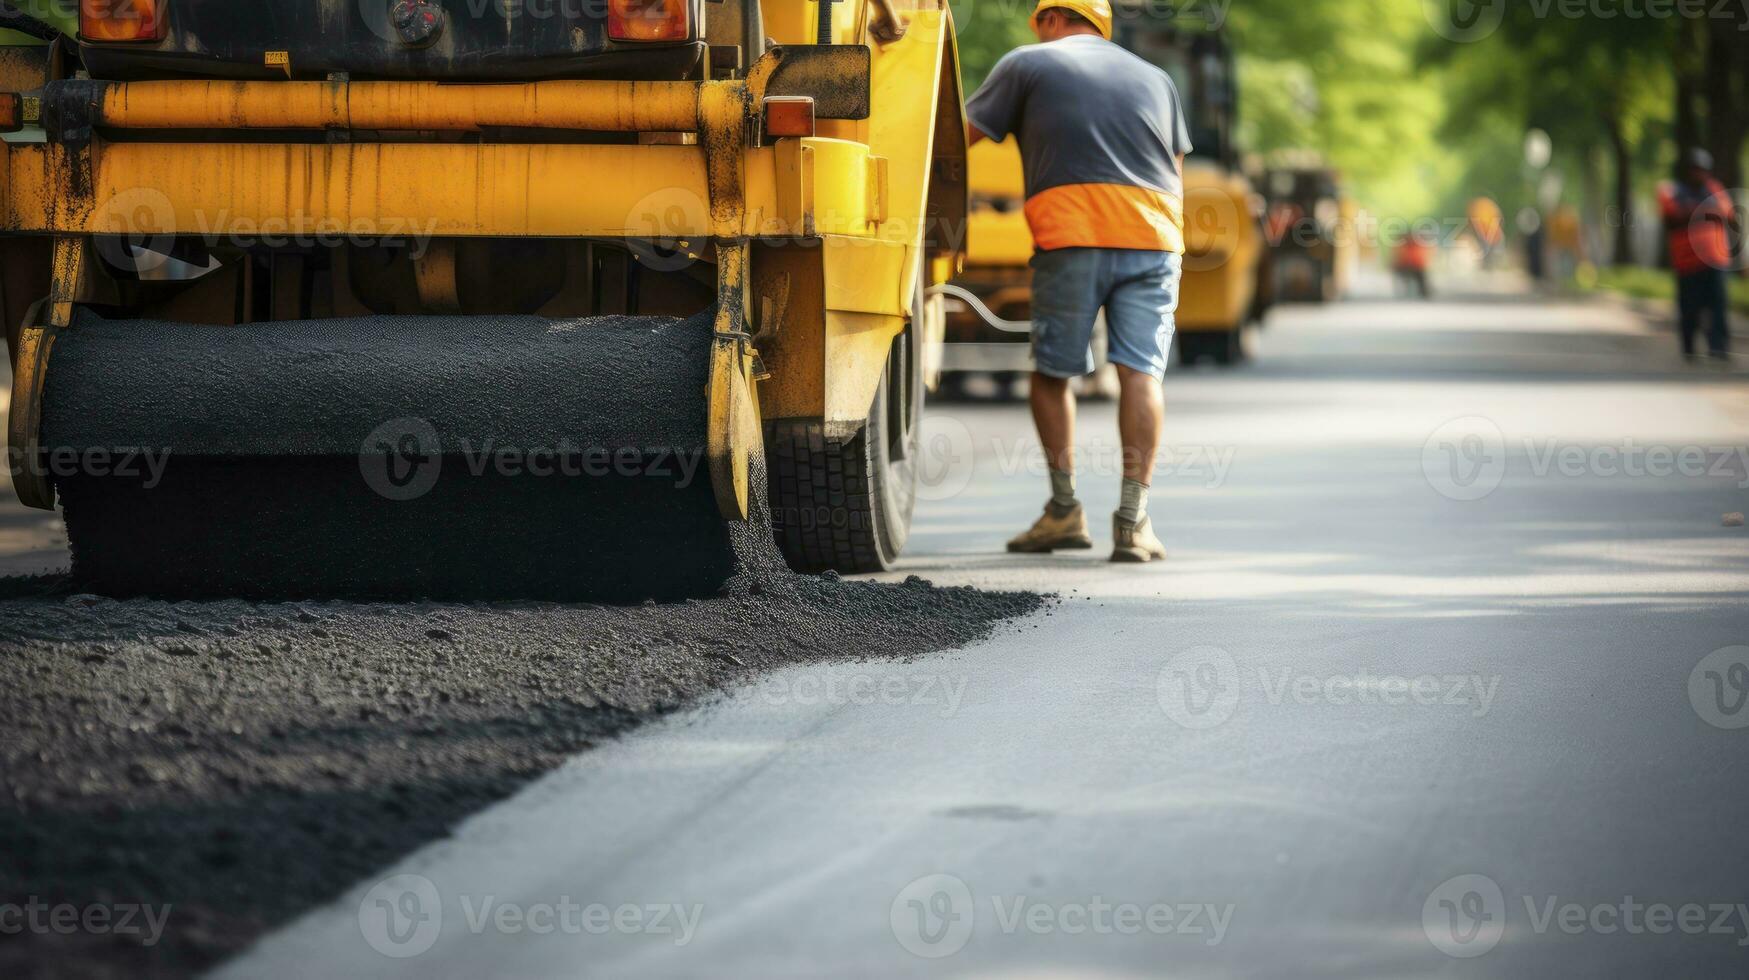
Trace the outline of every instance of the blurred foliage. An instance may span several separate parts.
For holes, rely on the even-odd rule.
[[[1714,147],[1722,180],[1741,183],[1742,131],[1749,117],[1749,12],[1706,3],[1703,16],[1683,18],[1675,5],[1661,17],[1643,13],[1658,8],[1596,0],[1572,17],[1558,0],[1230,0],[1172,0],[1188,11],[1216,14],[1238,54],[1242,144],[1265,161],[1288,150],[1319,157],[1341,171],[1351,192],[1380,218],[1445,217],[1456,221],[1474,196],[1493,196],[1511,218],[1521,207],[1572,204],[1585,216],[1590,246],[1601,257],[1628,246],[1645,262],[1657,258],[1658,229],[1648,221],[1654,184],[1669,175],[1679,139]],[[955,3],[969,92],[1005,50],[1030,40],[1027,0],[969,0]],[[1549,133],[1554,151],[1548,166],[1535,170],[1526,162],[1525,137],[1532,127]],[[1450,19],[1457,10],[1484,17],[1474,38],[1454,39]]]
[[[1272,0],[1178,0],[1185,23],[1218,23],[1227,31],[1238,55],[1241,145],[1250,153],[1267,157],[1281,151],[1311,151],[1342,171],[1366,202],[1382,214],[1416,217],[1438,204],[1437,187],[1461,169],[1438,153],[1437,130],[1444,113],[1439,82],[1418,65],[1416,44],[1427,25],[1416,6],[1403,0],[1352,0],[1344,3]],[[962,61],[968,93],[975,90],[997,59],[1013,47],[1034,41],[1027,22],[1033,5],[1025,0],[960,0],[953,5],[961,39]]]
[[[1036,42],[1028,24],[1034,4],[1021,0],[950,0],[958,32],[963,76],[967,96],[975,92],[996,62],[1014,47]]]
[[[1432,212],[1441,202],[1439,188],[1450,181],[1456,168],[1437,143],[1437,130],[1443,115],[1442,85],[1436,74],[1423,71],[1417,63],[1416,44],[1428,27],[1416,5],[1402,0],[1347,0],[1341,3],[1282,0],[1234,0],[1226,27],[1239,56],[1241,95],[1241,137],[1246,148],[1265,157],[1295,148],[1312,151],[1343,173],[1351,189],[1381,216],[1412,218]]]
[[[79,4],[78,0],[0,0],[0,27],[16,17],[27,18],[71,36],[77,32]],[[15,35],[13,40],[5,43],[20,43],[29,35],[20,35],[15,32],[7,32]]]
[[[1643,267],[1614,267],[1599,270],[1596,281],[1590,284],[1591,289],[1608,291],[1639,299],[1646,299],[1675,302],[1675,279],[1665,270]],[[1729,302],[1733,311],[1749,316],[1749,280],[1734,278],[1729,281]]]

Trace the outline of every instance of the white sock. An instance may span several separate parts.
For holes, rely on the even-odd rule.
[[[1059,508],[1065,509],[1074,507],[1077,503],[1074,473],[1062,471],[1052,468],[1050,472],[1050,479],[1052,491],[1051,502]]]
[[[1147,485],[1131,479],[1125,478],[1122,483],[1122,493],[1120,507],[1117,513],[1119,520],[1126,524],[1134,525],[1138,523],[1146,513],[1149,489]]]

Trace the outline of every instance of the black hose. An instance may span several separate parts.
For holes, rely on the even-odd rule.
[[[62,32],[51,24],[34,18],[17,9],[13,4],[0,0],[0,28],[15,30],[45,41],[51,42],[63,36]]]

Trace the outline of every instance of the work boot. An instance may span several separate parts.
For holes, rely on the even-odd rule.
[[[1086,550],[1094,547],[1082,506],[1078,503],[1065,508],[1053,503],[1047,503],[1044,513],[1028,531],[1008,542],[1007,548],[1010,553],[1040,554],[1061,550]]]
[[[1120,563],[1143,563],[1166,559],[1168,555],[1164,547],[1152,530],[1151,521],[1148,515],[1143,514],[1139,522],[1132,524],[1125,522],[1114,513],[1113,524],[1114,549],[1110,561]]]

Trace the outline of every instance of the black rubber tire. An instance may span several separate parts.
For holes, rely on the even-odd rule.
[[[1216,365],[1222,367],[1233,367],[1245,361],[1242,326],[1236,328],[1211,336],[1209,347]]]
[[[773,533],[789,565],[798,572],[814,574],[830,570],[847,575],[890,570],[908,541],[915,504],[923,393],[920,351],[915,340],[921,305],[921,292],[910,324],[894,343],[866,421],[852,437],[828,436],[821,422],[786,420],[770,423],[765,431]]]
[[[1180,367],[1187,368],[1193,366],[1198,358],[1200,346],[1197,342],[1195,334],[1181,330],[1176,333],[1173,341],[1175,356]]]
[[[1197,330],[1199,331],[1180,331],[1176,336],[1175,340],[1180,366],[1191,367],[1205,358],[1219,362],[1219,351],[1224,342],[1224,335]]]

